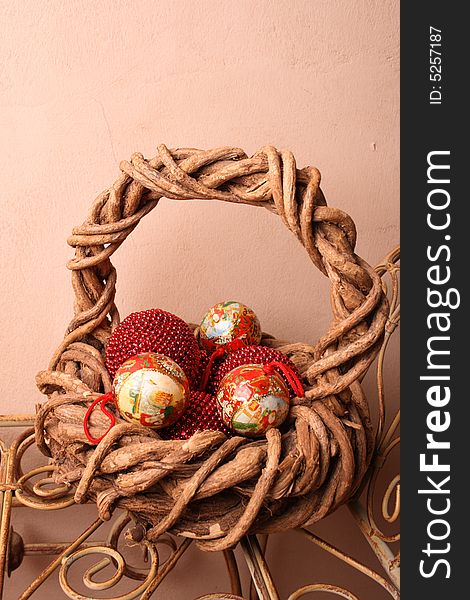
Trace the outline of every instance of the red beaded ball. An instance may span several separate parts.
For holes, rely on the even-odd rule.
[[[205,350],[201,349],[200,352],[200,360],[198,373],[194,382],[194,388],[198,388],[203,381],[205,374],[205,372],[209,365],[210,361],[210,356]]]
[[[224,376],[237,367],[247,364],[257,364],[266,365],[272,362],[280,362],[288,366],[300,380],[300,376],[297,369],[289,358],[281,352],[272,348],[264,346],[251,345],[239,349],[228,355],[223,362],[217,364],[214,369],[209,378],[207,389],[210,393],[216,393]],[[291,393],[292,398],[294,394],[287,379],[283,373],[280,373],[288,387]]]
[[[150,352],[162,354],[172,359],[182,368],[190,383],[194,381],[198,374],[200,359],[200,351],[197,341],[188,325],[180,318],[170,313],[160,309],[151,309],[133,313],[126,317],[109,338],[106,349],[106,367],[113,378],[117,370],[127,359],[135,355]]]
[[[173,425],[165,429],[160,431],[161,436],[167,439],[189,439],[195,432],[206,430],[221,431],[229,437],[233,435],[221,419],[217,410],[215,398],[207,393],[199,391],[192,391],[185,411],[181,418]]]

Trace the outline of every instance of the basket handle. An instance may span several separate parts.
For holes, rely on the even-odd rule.
[[[110,258],[144,216],[156,207],[162,196],[178,200],[208,199],[262,206],[279,215],[287,227],[303,245],[315,266],[330,279],[333,320],[329,330],[315,346],[272,342],[285,352],[300,351],[310,358],[301,373],[309,383],[306,396],[310,401],[340,392],[364,373],[378,352],[387,319],[388,306],[379,275],[355,253],[356,231],[353,220],[340,209],[328,207],[320,187],[320,173],[314,166],[297,169],[294,155],[288,150],[279,151],[267,145],[250,157],[240,148],[224,147],[206,151],[190,148],[171,150],[161,144],[154,159],[146,160],[139,152],[120,164],[122,173],[115,183],[96,198],[84,223],[74,229],[67,242],[75,249],[75,256],[67,265],[72,272],[72,283],[75,295],[75,315],[68,327],[64,339],[52,357],[48,371],[38,374],[38,385],[44,391],[81,386],[96,390],[96,373],[101,374],[101,388],[109,389],[97,364],[107,339],[119,322],[119,314],[114,303],[116,274]],[[67,353],[72,345],[87,346],[79,361],[73,361]],[[343,373],[340,368],[347,363],[348,369]]]

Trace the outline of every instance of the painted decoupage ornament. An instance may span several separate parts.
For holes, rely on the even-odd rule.
[[[215,305],[207,312],[202,321],[199,330],[199,339],[201,345],[207,352],[212,353],[219,348],[224,347],[229,350],[233,347],[238,348],[242,345],[258,344],[261,339],[261,327],[258,319],[254,311],[242,303],[233,301],[228,301]]]
[[[189,382],[182,368],[173,360],[162,354],[150,353],[142,353],[126,360],[117,370],[113,383],[116,405],[122,417],[129,422],[137,422],[144,426],[159,429],[171,426],[179,419],[184,412],[189,395]]]
[[[224,423],[235,433],[249,437],[259,437],[265,435],[269,429],[280,426],[288,415],[290,406],[290,389],[277,369],[287,373],[291,370],[282,363],[270,363],[266,365],[256,364],[244,364],[233,369],[222,378],[216,397],[217,407]],[[296,395],[303,395],[303,388],[299,379],[290,372],[288,376],[295,391]]]

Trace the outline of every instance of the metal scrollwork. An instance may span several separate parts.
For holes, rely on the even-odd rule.
[[[334,585],[318,583],[319,584],[311,584],[298,589],[294,593],[289,596],[288,600],[297,600],[303,596],[309,593],[316,592],[327,592],[333,595],[348,599],[349,600],[360,600],[357,596],[345,589]]]
[[[89,595],[83,595],[74,590],[68,580],[68,575],[71,565],[85,556],[94,555],[103,555],[106,557],[94,565],[86,570],[82,577],[83,584],[90,590],[108,590],[113,588],[120,582],[126,571],[126,564],[122,554],[115,549],[105,546],[97,546],[77,550],[72,554],[63,559],[59,572],[59,581],[62,588],[66,595],[73,600],[89,600]],[[153,545],[146,543],[146,547],[150,557],[150,566],[147,576],[141,584],[131,592],[118,596],[114,595],[110,596],[110,600],[131,600],[139,597],[149,586],[154,579],[158,571],[158,553]],[[94,580],[94,576],[111,564],[115,564],[116,568],[115,574],[107,580],[98,582]]]

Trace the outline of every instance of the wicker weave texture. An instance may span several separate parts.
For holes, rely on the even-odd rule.
[[[115,183],[96,198],[84,223],[73,231],[68,243],[75,248],[75,257],[69,262],[75,299],[75,314],[47,369],[37,374],[37,385],[49,398],[38,410],[36,428],[37,446],[57,464],[59,480],[76,486],[75,501],[95,500],[101,517],[107,520],[116,506],[130,510],[137,520],[136,538],[144,534],[152,541],[167,531],[194,538],[205,550],[220,550],[232,546],[247,532],[275,532],[315,522],[349,499],[357,491],[373,452],[373,438],[368,405],[359,383],[380,349],[388,317],[388,304],[379,274],[355,253],[356,231],[353,220],[340,209],[328,207],[320,187],[320,173],[315,167],[297,168],[293,153],[266,146],[249,158],[240,148],[224,147],[206,151],[189,148],[171,150],[160,144],[156,157],[147,161],[140,153],[121,163],[121,174]],[[330,279],[332,315],[330,329],[314,344],[280,341],[265,333],[261,342],[288,355],[302,374],[306,391],[305,398],[294,398],[286,428],[270,430],[265,439],[254,441],[210,431],[197,432],[190,440],[162,440],[156,432],[121,420],[96,447],[90,445],[83,431],[83,417],[91,401],[112,386],[104,364],[105,343],[120,320],[115,303],[116,270],[109,259],[146,214],[156,207],[162,196],[176,200],[209,199],[262,206],[279,215],[306,250],[314,265]],[[90,421],[92,435],[99,438],[106,430],[109,422],[96,410]]]

